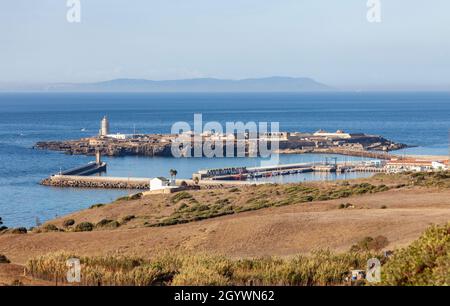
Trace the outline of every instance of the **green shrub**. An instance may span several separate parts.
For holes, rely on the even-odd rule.
[[[63,226],[65,227],[69,227],[74,225],[75,224],[75,220],[73,219],[66,219],[65,221],[64,219]]]
[[[9,259],[4,255],[2,254],[0,254],[0,264],[5,263],[10,263]]]
[[[136,218],[135,215],[128,215],[126,216],[121,219],[121,223],[126,223]]]
[[[221,206],[230,204],[230,200],[226,198],[222,198],[224,199],[219,199],[215,201],[215,204]]]
[[[15,228],[10,231],[13,234],[26,234],[28,232],[26,228],[24,227],[18,227],[20,228]]]
[[[241,191],[237,188],[235,187],[234,187],[230,189],[229,188],[229,192],[233,193]]]
[[[120,226],[119,222],[115,221],[116,220],[103,219],[102,220],[98,222],[95,226],[95,228],[116,228]]]
[[[92,223],[88,222],[81,222],[75,227],[75,231],[78,232],[92,231],[94,227],[94,225]]]
[[[142,192],[134,194],[122,196],[116,199],[115,202],[120,201],[127,201],[141,199],[143,195],[143,193]]]
[[[94,204],[89,207],[89,209],[93,209],[98,208],[105,206],[105,204],[99,203],[98,204]]]
[[[174,195],[171,199],[172,202],[174,203],[178,203],[180,201],[184,199],[190,199],[194,197],[189,193],[185,191],[183,191]]]
[[[190,206],[185,203],[182,203],[177,209],[177,211],[181,211],[184,210]]]
[[[450,222],[446,225],[440,226],[435,225],[428,228],[420,238],[407,247],[395,252],[393,256],[382,269],[382,280],[384,285],[407,286],[416,285],[446,285],[450,284]]]
[[[132,195],[128,197],[128,200],[136,200],[142,198],[143,194],[142,191],[141,193],[137,193]]]
[[[53,224],[47,224],[43,226],[42,226],[41,230],[45,232],[56,232],[61,230],[56,226]]]
[[[350,251],[354,252],[365,251],[363,252],[372,251],[379,251],[387,246],[389,243],[388,239],[384,236],[378,235],[380,236],[378,236],[374,238],[370,237],[366,237],[364,238],[356,244],[352,246]]]

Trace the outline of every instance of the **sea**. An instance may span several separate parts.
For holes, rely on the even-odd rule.
[[[185,121],[193,126],[194,114],[202,114],[204,123],[209,121],[228,122],[279,122],[280,130],[313,132],[320,129],[331,131],[339,129],[349,132],[381,135],[393,141],[407,144],[412,147],[395,152],[399,154],[432,155],[449,155],[450,103],[450,93],[353,93],[180,93],[172,94],[138,93],[0,93],[0,216],[6,226],[13,227],[23,226],[30,227],[47,220],[85,208],[97,203],[106,203],[134,191],[45,187],[38,184],[40,180],[54,173],[92,161],[92,157],[68,155],[64,153],[33,149],[33,145],[38,141],[76,139],[97,134],[102,116],[109,116],[111,133],[169,133],[174,122]],[[178,178],[190,178],[193,172],[202,169],[233,166],[257,166],[261,164],[261,158],[198,158],[128,157],[103,158],[108,164],[107,176],[145,177],[168,176],[171,168],[178,170]],[[301,174],[274,178],[279,183],[313,180],[331,180],[352,178],[369,174]],[[321,162],[330,157],[337,157],[338,161],[357,160],[353,157],[313,154],[280,155],[280,163]]]

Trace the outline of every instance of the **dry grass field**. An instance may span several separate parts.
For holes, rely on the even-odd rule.
[[[382,249],[395,249],[406,246],[419,237],[430,224],[446,224],[450,219],[450,192],[448,176],[414,175],[378,175],[373,178],[342,182],[249,186],[244,187],[193,191],[169,195],[154,195],[136,199],[124,199],[108,204],[85,210],[54,220],[27,234],[0,233],[0,254],[4,254],[14,264],[24,265],[29,259],[52,252],[64,251],[83,256],[125,255],[149,258],[166,251],[214,254],[221,254],[234,258],[273,256],[289,257],[300,254],[309,254],[315,250],[326,249],[336,252],[344,252],[366,237],[382,236],[387,238],[387,243]],[[14,266],[10,264],[0,264],[0,281],[10,278],[5,277]],[[92,223],[92,228],[76,227],[87,222]],[[66,226],[69,219],[74,221],[74,225]],[[179,222],[164,222],[168,220],[183,220]],[[231,213],[220,214],[225,210]]]

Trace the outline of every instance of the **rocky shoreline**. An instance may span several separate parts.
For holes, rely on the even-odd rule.
[[[119,139],[103,137],[93,137],[76,140],[50,141],[44,141],[36,143],[33,148],[38,149],[64,152],[73,155],[85,155],[92,156],[99,152],[104,156],[146,156],[151,157],[155,156],[172,157],[171,146],[176,135],[154,135],[150,134],[128,139]],[[279,141],[279,152],[283,154],[322,153],[332,153],[359,156],[389,158],[387,152],[405,148],[409,146],[403,144],[394,142],[386,139],[380,136],[363,134],[347,139],[334,139],[327,137],[296,138]]]

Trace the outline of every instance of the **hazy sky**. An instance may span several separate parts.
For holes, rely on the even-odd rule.
[[[367,8],[365,0],[81,0],[81,23],[69,23],[66,19],[66,0],[2,0],[0,4],[0,82],[88,82],[119,78],[175,79],[196,77],[239,78],[273,76],[306,76],[342,89],[390,89],[395,88],[450,89],[450,0],[382,0],[382,23],[369,23],[366,18]]]

